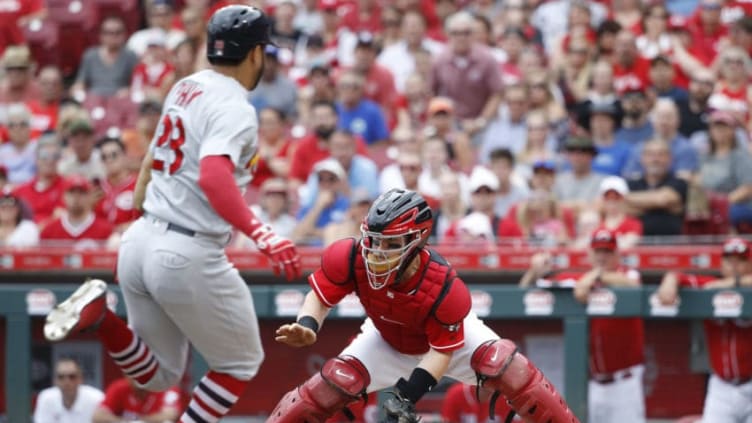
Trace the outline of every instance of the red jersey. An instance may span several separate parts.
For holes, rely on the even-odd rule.
[[[59,109],[59,103],[55,102],[51,103],[43,103],[35,100],[26,102],[26,105],[29,109],[31,113],[31,123],[30,127],[31,131],[31,138],[33,139],[37,138],[46,131],[55,130],[57,123],[57,117]]]
[[[95,211],[97,215],[107,220],[114,225],[117,225],[135,220],[138,214],[133,205],[134,192],[137,178],[136,175],[129,175],[123,182],[117,185],[112,185],[108,180],[102,180],[100,184],[103,191],[104,195],[95,208]]]
[[[602,221],[601,224],[596,230],[603,229],[607,229],[611,231],[618,236],[633,233],[631,234],[643,235],[643,228],[642,223],[640,220],[630,216],[625,216],[624,218],[616,227],[612,228],[607,227]]]
[[[720,42],[723,38],[727,36],[728,31],[726,26],[720,25],[711,33],[706,32],[700,23],[699,11],[690,19],[688,28],[691,38],[691,42],[689,52],[704,65],[709,67],[713,62],[719,52]]]
[[[50,185],[45,188],[40,190],[38,186],[38,178],[36,177],[29,181],[19,186],[15,189],[14,194],[20,198],[22,198],[31,209],[35,223],[39,224],[45,222],[51,218],[56,208],[64,207],[63,196],[66,186],[65,179],[57,175]]]
[[[358,3],[343,7],[344,11],[341,14],[340,26],[344,27],[355,33],[366,31],[374,34],[381,33],[383,28],[381,21],[381,6],[375,3],[370,10],[361,10]]]
[[[174,67],[170,62],[166,62],[150,65],[140,61],[133,70],[132,79],[132,86],[139,88],[145,87],[154,88],[161,88],[165,81],[165,79],[175,71]]]
[[[625,67],[619,63],[613,63],[614,85],[617,92],[620,92],[624,89],[636,86],[649,87],[651,84],[649,73],[650,69],[650,61],[640,56],[638,56],[630,67]]]
[[[316,163],[331,156],[328,149],[319,145],[317,137],[313,134],[309,135],[297,141],[297,144],[291,161],[289,178],[301,181],[306,181]],[[369,155],[365,144],[361,137],[357,137],[357,141],[356,154],[362,155],[369,158]]]
[[[475,386],[462,383],[456,383],[447,389],[442,405],[441,410],[442,421],[448,423],[472,423],[497,422],[504,421],[511,409],[503,397],[499,397],[495,403],[494,413],[496,418],[492,420],[489,419],[490,400],[479,401],[476,395],[476,391]],[[511,421],[522,421],[518,415]]]
[[[251,186],[260,187],[266,180],[275,176],[268,163],[263,157],[259,157],[255,170],[253,173],[253,178],[251,182]],[[274,158],[285,158],[289,155],[292,144],[291,140],[285,140],[281,148],[275,153]]]
[[[104,219],[97,216],[92,212],[85,220],[78,224],[71,223],[66,215],[61,216],[50,223],[40,232],[40,240],[70,242],[76,241],[75,248],[83,248],[97,245],[97,243],[92,241],[106,241],[112,233],[113,229],[112,225]]]
[[[706,319],[704,323],[704,330],[711,368],[716,375],[725,380],[742,380],[752,378],[752,334],[752,321],[740,319]],[[700,287],[717,278],[713,276],[704,275],[680,274],[678,278],[681,286]]]
[[[748,121],[750,114],[750,105],[748,101],[748,96],[749,88],[747,84],[742,85],[740,88],[733,90],[722,81],[717,84],[717,88],[709,98],[708,102],[709,108],[716,109],[732,112],[741,116]]]
[[[160,392],[156,392],[142,391],[141,395],[131,386],[127,379],[122,378],[115,381],[107,388],[104,399],[101,405],[117,416],[121,417],[125,420],[136,420],[159,412],[166,407],[170,407],[179,408],[181,394],[176,388],[172,388],[166,391]]]
[[[610,374],[644,362],[644,326],[641,318],[591,318],[590,323],[589,356],[591,374]],[[577,282],[583,275],[583,273],[571,272],[561,272],[554,277],[555,281],[565,283]],[[616,270],[624,273],[629,277],[639,282],[642,278],[637,270],[621,267]]]
[[[470,311],[470,297],[468,289],[445,260],[437,253],[429,249],[420,250],[420,265],[414,276],[396,286],[392,285],[375,291],[368,282],[365,266],[359,243],[351,237],[333,243],[323,253],[320,268],[308,277],[309,284],[321,302],[331,308],[352,292],[357,295],[368,316],[385,341],[399,352],[405,354],[424,354],[431,348],[441,352],[455,351],[464,345],[464,335],[463,320]]]

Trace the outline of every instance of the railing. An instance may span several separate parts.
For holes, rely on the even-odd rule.
[[[681,292],[681,300],[677,306],[661,307],[654,298],[655,287],[629,289],[603,289],[592,292],[587,306],[575,301],[569,289],[520,289],[514,286],[471,286],[474,310],[482,317],[489,319],[562,319],[564,324],[564,389],[569,404],[584,423],[587,419],[588,338],[588,319],[592,316],[604,317],[685,318],[695,319],[710,318],[752,318],[752,288],[732,290],[710,291],[687,289]],[[7,417],[10,422],[28,422],[31,402],[30,352],[31,346],[31,317],[43,317],[58,300],[66,298],[76,287],[69,285],[30,286],[26,285],[0,285],[0,315],[6,319],[6,386],[11,388],[6,390]],[[252,287],[255,308],[260,319],[290,317],[296,314],[307,288],[303,286],[264,286]],[[353,297],[344,299],[330,314],[330,318],[363,318],[363,310]],[[124,306],[117,287],[112,287],[110,296],[118,314],[124,315]],[[205,371],[205,364],[197,360],[191,371],[194,380],[199,380]]]

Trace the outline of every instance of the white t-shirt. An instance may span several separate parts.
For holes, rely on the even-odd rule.
[[[40,233],[36,224],[29,220],[22,220],[17,226],[15,230],[11,233],[3,243],[0,243],[5,247],[31,247],[39,245]]]
[[[96,388],[86,385],[80,385],[76,399],[73,405],[69,410],[63,406],[62,391],[57,387],[48,388],[40,392],[34,412],[33,423],[76,423],[91,422],[94,413],[104,397],[104,393]]]
[[[204,70],[189,76],[176,83],[166,98],[159,126],[149,148],[154,158],[150,182],[147,187],[144,209],[149,214],[168,222],[202,233],[221,235],[230,232],[231,226],[214,211],[204,193],[198,185],[200,160],[208,156],[228,156],[235,166],[234,178],[242,192],[251,180],[258,143],[258,122],[255,108],[247,102],[247,90],[236,80],[211,70]]]

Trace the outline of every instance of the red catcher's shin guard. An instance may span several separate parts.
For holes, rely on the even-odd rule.
[[[350,356],[343,356],[328,360],[324,365],[321,371],[309,379],[302,385],[287,393],[275,408],[266,423],[322,423],[349,404],[362,398],[370,382],[370,377],[367,370],[359,360]]]
[[[484,388],[500,392],[508,401],[513,410],[527,423],[580,423],[553,385],[531,361],[517,351],[516,345],[511,341],[504,339],[487,341],[477,348],[471,359],[471,366],[476,373]]]

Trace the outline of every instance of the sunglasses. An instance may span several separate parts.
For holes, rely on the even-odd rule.
[[[400,170],[405,171],[417,172],[421,170],[421,166],[417,165],[401,165],[399,166]]]
[[[28,69],[28,67],[26,66],[8,66],[4,69],[8,72],[26,72]]]
[[[101,33],[103,35],[110,35],[114,36],[121,35],[126,31],[122,30],[102,30]]]
[[[29,127],[29,123],[27,122],[8,122],[7,127],[10,128],[24,128]]]
[[[722,8],[721,4],[701,4],[701,8],[704,10],[719,10]]]
[[[335,176],[318,176],[318,181],[321,182],[331,182],[333,183],[338,181],[338,178]]]
[[[725,257],[728,256],[742,256],[746,257],[749,252],[747,245],[740,243],[731,243],[731,244],[724,246],[722,255]]]
[[[473,33],[472,32],[471,30],[457,30],[453,31],[450,31],[449,34],[451,36],[469,36]]]
[[[79,375],[75,373],[59,373],[55,375],[58,380],[65,380],[63,379],[73,380],[78,379]]]
[[[43,151],[38,153],[38,159],[43,160],[57,160],[61,157],[59,153],[52,153]]]
[[[112,152],[110,153],[102,153],[101,156],[103,161],[115,160],[122,154],[119,152]]]

